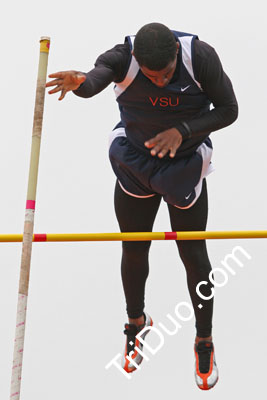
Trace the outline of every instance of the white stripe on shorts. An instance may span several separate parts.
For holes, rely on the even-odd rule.
[[[192,203],[185,207],[180,207],[176,205],[174,206],[181,209],[187,209],[191,207],[195,204],[199,197],[201,193],[202,188],[203,180],[206,177],[215,170],[214,166],[211,162],[211,160],[213,149],[209,147],[204,143],[202,143],[197,149],[196,151],[201,155],[203,162],[201,174],[199,182],[194,189],[196,193],[196,196]]]
[[[109,149],[111,145],[115,138],[120,137],[126,137],[125,128],[121,127],[117,128],[110,132],[109,137]]]

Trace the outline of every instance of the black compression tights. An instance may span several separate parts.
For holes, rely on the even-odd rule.
[[[188,287],[196,318],[197,337],[207,337],[211,335],[212,325],[213,299],[207,300],[200,299],[195,290],[198,283],[202,281],[207,281],[209,285],[202,285],[200,289],[204,296],[210,296],[212,285],[209,280],[209,274],[211,267],[207,252],[205,240],[198,240],[194,241],[176,241],[179,253],[186,270]],[[146,241],[142,242],[122,242],[122,257],[121,270],[123,286],[126,299],[127,309],[127,313],[130,318],[137,318],[142,315],[144,308],[145,285],[149,270],[148,257],[151,242]],[[125,193],[117,182],[115,189],[115,210],[121,231],[124,232],[152,231],[153,224],[160,204],[161,198],[160,194],[152,197],[143,199],[133,197]],[[171,226],[173,231],[202,231],[206,229],[208,206],[206,180],[203,180],[202,192],[196,203],[190,209],[180,209],[168,204]],[[203,309],[198,308],[199,303],[203,304]]]

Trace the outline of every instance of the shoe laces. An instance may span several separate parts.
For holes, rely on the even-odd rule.
[[[209,370],[210,366],[210,362],[211,354],[213,350],[213,343],[208,341],[200,341],[196,346],[196,350],[198,354],[199,360],[199,369],[200,373],[207,373]]]
[[[134,351],[135,345],[136,335],[144,328],[145,324],[141,325],[137,327],[136,325],[132,324],[125,324],[125,328],[124,333],[127,337],[127,355],[131,354],[129,353],[133,351]]]

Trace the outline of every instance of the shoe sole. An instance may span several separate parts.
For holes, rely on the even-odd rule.
[[[212,389],[217,383],[219,379],[219,377],[217,377],[217,378],[213,385],[207,388],[204,388],[198,385],[197,385],[199,389],[204,390],[202,391],[206,391]]]

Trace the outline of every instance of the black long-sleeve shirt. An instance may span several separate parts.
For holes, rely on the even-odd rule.
[[[195,78],[200,84],[202,89],[206,93],[214,108],[200,116],[186,121],[186,125],[178,124],[176,126],[182,134],[190,134],[194,137],[201,136],[229,125],[235,121],[238,115],[238,107],[237,102],[230,79],[224,71],[219,58],[215,50],[211,46],[204,42],[199,40],[195,40],[194,51],[192,56]],[[122,81],[126,75],[131,55],[129,44],[119,44],[99,56],[95,63],[95,67],[86,74],[86,80],[74,93],[81,97],[88,98],[94,96],[105,88],[112,82],[118,83]],[[175,80],[175,73],[171,81]]]

